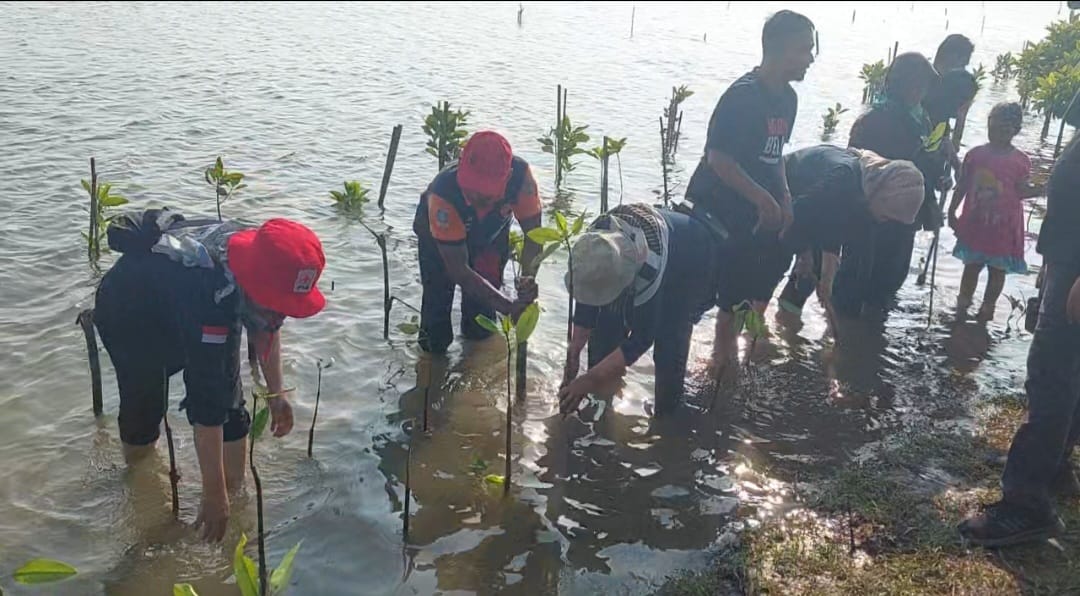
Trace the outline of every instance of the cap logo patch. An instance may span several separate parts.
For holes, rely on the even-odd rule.
[[[316,269],[302,269],[298,271],[293,288],[294,293],[304,294],[311,291],[316,277]]]

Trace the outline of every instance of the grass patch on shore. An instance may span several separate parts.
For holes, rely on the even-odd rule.
[[[665,596],[693,596],[743,594],[899,595],[1080,594],[1080,502],[1062,503],[1060,511],[1068,529],[1057,541],[999,550],[989,550],[961,545],[955,524],[1001,496],[998,484],[1006,450],[1025,409],[1016,398],[1000,398],[979,407],[974,433],[970,425],[922,423],[902,431],[836,470],[817,474],[796,491],[803,494],[796,508],[743,532],[737,545],[719,554],[713,570],[674,578],[659,591]]]

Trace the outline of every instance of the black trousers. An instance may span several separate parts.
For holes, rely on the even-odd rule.
[[[1004,499],[1008,502],[1030,508],[1048,511],[1053,509],[1050,487],[1066,466],[1072,451],[1080,438],[1080,326],[1068,322],[1065,309],[1069,293],[1080,273],[1080,266],[1050,263],[1046,267],[1037,327],[1029,350],[1027,379],[1025,386],[1029,404],[1028,418],[1013,437],[1003,478]]]
[[[422,298],[419,343],[420,347],[427,352],[440,354],[446,352],[454,337],[451,317],[456,285],[449,277],[435,241],[429,238],[419,237],[418,255],[423,293]],[[503,272],[509,256],[509,234],[507,228],[491,245],[480,247],[471,246],[469,250],[469,266],[495,287],[502,288]],[[476,316],[482,314],[491,319],[495,319],[495,311],[481,301],[462,292],[461,305],[461,332],[466,339],[486,339],[491,333],[476,323]]]
[[[844,244],[841,263],[834,284],[833,303],[839,313],[851,317],[858,317],[864,306],[884,309],[890,304],[906,279],[909,272],[914,243],[915,230],[912,226],[891,222],[876,224],[872,234],[863,235],[860,240]]]

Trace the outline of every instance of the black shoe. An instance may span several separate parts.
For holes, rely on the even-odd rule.
[[[958,530],[962,539],[975,545],[987,547],[1000,547],[1044,540],[1054,537],[1064,530],[1064,525],[1058,516],[1051,512],[1040,512],[1007,503],[1002,501],[985,507],[982,513],[959,523]]]
[[[1070,466],[1066,466],[1054,481],[1052,488],[1053,492],[1058,496],[1071,499],[1080,497],[1080,480],[1077,476],[1075,470]]]

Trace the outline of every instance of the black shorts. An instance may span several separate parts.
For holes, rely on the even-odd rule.
[[[116,372],[120,401],[118,421],[122,443],[130,445],[150,445],[160,436],[160,426],[168,406],[168,378],[183,370],[183,357],[178,342],[168,340],[164,325],[160,324],[160,314],[155,312],[155,298],[149,295],[140,280],[140,259],[124,256],[104,277],[97,293],[95,308],[95,325]],[[247,436],[251,417],[243,406],[242,396],[236,395],[238,407],[230,410],[222,431],[226,442],[239,440]]]
[[[773,236],[754,235],[748,238],[728,243],[720,249],[722,270],[718,288],[716,305],[725,312],[730,312],[737,306],[745,301],[758,302],[769,302],[777,286],[790,266],[793,255]]]

